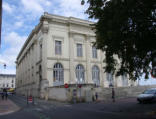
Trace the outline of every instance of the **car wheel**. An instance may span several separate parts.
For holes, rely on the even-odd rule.
[[[143,102],[144,101],[138,100],[139,104],[142,104]]]

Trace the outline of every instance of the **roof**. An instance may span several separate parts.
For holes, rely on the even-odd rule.
[[[16,77],[16,74],[0,74],[0,78],[1,76],[12,77]]]

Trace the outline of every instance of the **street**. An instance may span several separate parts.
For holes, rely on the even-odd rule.
[[[138,104],[138,103],[135,98],[130,98],[122,99],[118,100],[114,103],[110,101],[109,102],[105,102],[85,103],[74,104],[66,103],[61,103],[54,101],[49,101],[47,102],[42,100],[38,100],[36,99],[35,105],[27,105],[25,97],[19,96],[10,96],[9,99],[13,101],[16,105],[20,107],[20,110],[10,114],[0,116],[0,119],[88,119],[86,118],[95,119],[125,119],[123,118],[130,119],[155,119],[156,117],[156,103],[142,104]]]

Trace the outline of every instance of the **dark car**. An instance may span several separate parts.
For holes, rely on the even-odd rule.
[[[156,101],[156,88],[151,88],[153,89],[148,89],[146,90],[141,94],[137,97],[138,102],[140,103],[149,102]]]

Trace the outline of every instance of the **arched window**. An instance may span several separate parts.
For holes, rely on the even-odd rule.
[[[62,64],[58,63],[56,63],[53,68],[53,75],[54,81],[54,85],[63,85],[64,83],[64,72]]]
[[[100,84],[100,71],[98,67],[99,66],[93,66],[92,69],[92,79],[93,81],[96,85],[97,86],[101,85]]]
[[[122,81],[122,86],[128,86],[128,82],[127,75],[125,72],[121,77]]]
[[[76,66],[76,78],[78,83],[85,83],[85,71],[83,66],[79,64],[79,65]]]
[[[114,85],[113,73],[109,73],[107,72],[106,74],[106,78],[108,82],[109,87],[115,86]]]

